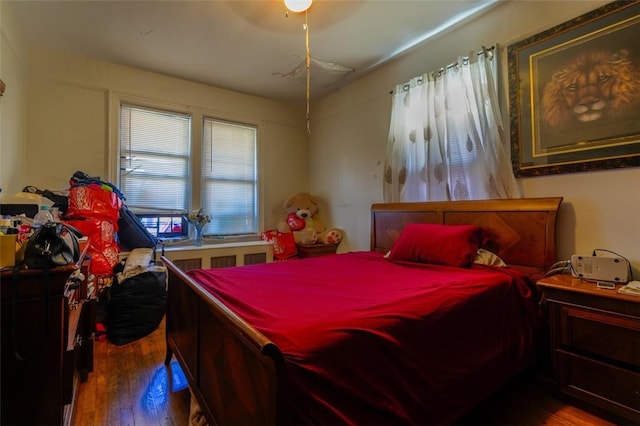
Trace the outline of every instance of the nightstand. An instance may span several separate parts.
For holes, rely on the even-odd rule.
[[[298,254],[299,258],[304,258],[321,256],[331,254],[335,254],[337,250],[339,243],[331,244],[322,244],[319,243],[315,244],[297,244]]]
[[[537,284],[541,290],[549,312],[552,359],[555,380],[560,392],[640,424],[640,297],[620,294],[616,292],[622,285],[616,284],[616,290],[598,289],[596,283],[575,278],[570,275],[556,275],[539,280]]]

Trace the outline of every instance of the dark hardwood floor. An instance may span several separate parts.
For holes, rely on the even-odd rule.
[[[98,340],[95,344],[94,371],[90,373],[86,382],[80,384],[75,406],[74,425],[142,426],[153,425],[187,425],[189,412],[189,393],[184,380],[173,380],[173,387],[181,390],[174,390],[168,375],[170,370],[165,367],[164,362],[165,355],[164,320],[152,334],[120,347],[105,340]]]
[[[146,337],[123,346],[117,346],[105,340],[96,342],[94,370],[89,376],[87,382],[80,384],[75,406],[75,425],[143,426],[152,425],[188,425],[190,393],[186,387],[186,380],[178,368],[174,369],[173,380],[169,380],[168,371],[163,362],[165,354],[164,327],[163,321],[158,329]],[[565,426],[608,425],[617,424],[579,407],[555,398],[538,372],[529,372],[503,389],[460,421],[458,425],[561,425]]]

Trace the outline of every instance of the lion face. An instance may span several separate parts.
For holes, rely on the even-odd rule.
[[[605,117],[611,117],[629,114],[636,105],[640,104],[640,68],[635,68],[631,60],[627,49],[622,49],[613,53],[605,51],[590,51],[579,54],[572,62],[553,73],[551,81],[545,86],[542,101],[542,117],[551,128],[560,129],[572,125],[595,122]]]

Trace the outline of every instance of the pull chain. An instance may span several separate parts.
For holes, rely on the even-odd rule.
[[[309,36],[308,13],[308,8],[305,12],[305,23],[304,28],[305,32],[306,52],[306,113],[307,131],[310,135],[310,73],[311,58],[309,44]]]

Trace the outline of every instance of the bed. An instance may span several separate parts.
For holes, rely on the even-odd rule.
[[[169,273],[166,323],[167,365],[175,355],[209,424],[446,424],[456,420],[519,373],[536,357],[540,318],[534,282],[556,261],[555,236],[556,219],[562,197],[446,202],[375,204],[371,207],[371,250],[260,265],[183,272],[164,257]],[[464,242],[469,240],[503,260],[508,267],[486,266],[469,261],[469,253],[477,247]],[[431,235],[438,235],[437,249],[415,246]],[[453,253],[460,241],[460,256]]]

